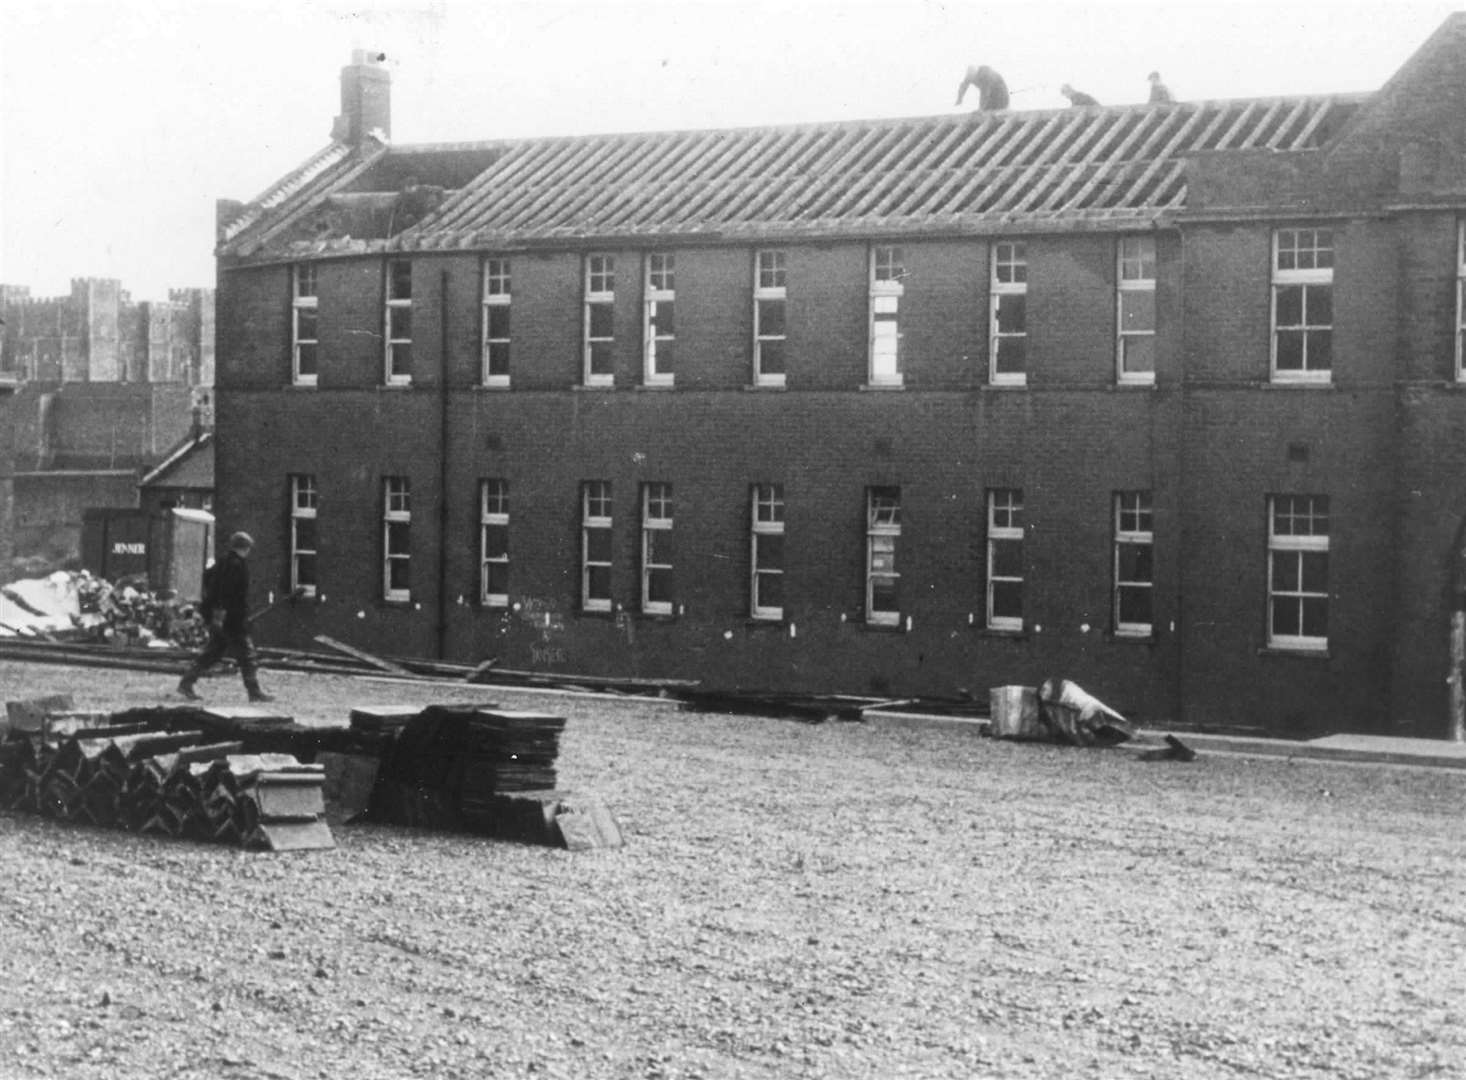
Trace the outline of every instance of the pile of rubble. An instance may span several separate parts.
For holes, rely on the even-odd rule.
[[[58,571],[45,578],[20,580],[0,587],[0,636],[77,641],[101,641],[116,644],[163,648],[201,649],[208,639],[208,628],[193,603],[182,601],[169,591],[155,591],[126,582],[111,583],[84,571]]]
[[[328,849],[335,844],[324,818],[323,768],[287,754],[247,754],[242,740],[213,741],[203,725],[185,727],[179,710],[137,710],[121,713],[76,711],[68,696],[8,702],[7,727],[0,739],[0,806],[71,822],[270,850]]]

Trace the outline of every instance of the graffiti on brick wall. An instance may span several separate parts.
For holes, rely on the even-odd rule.
[[[565,664],[568,658],[566,650],[560,646],[537,643],[531,645],[531,656],[532,666],[537,667]]]
[[[531,644],[531,660],[534,667],[564,664],[568,661],[567,651],[560,642],[565,632],[565,618],[562,606],[554,599],[527,597],[515,605],[514,612],[521,625],[535,633],[539,639]]]

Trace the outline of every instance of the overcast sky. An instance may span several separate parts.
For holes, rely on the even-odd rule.
[[[1460,3],[1397,0],[1362,3],[1104,0],[1094,2],[929,0],[363,0],[0,0],[0,282],[30,286],[34,296],[66,293],[72,276],[115,276],[136,299],[164,298],[169,287],[213,285],[214,200],[253,197],[326,143],[339,105],[339,72],[355,47],[384,51],[391,67],[394,142],[477,140],[509,136],[709,127],[951,113],[964,67],[986,62],[1005,74],[1017,110],[1062,106],[1057,87],[1068,81],[1109,105],[1144,100],[1147,72],[1158,68],[1177,96],[1192,99],[1376,90]]]

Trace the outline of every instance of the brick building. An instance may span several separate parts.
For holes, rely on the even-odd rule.
[[[0,577],[14,557],[14,457],[12,446],[5,440],[0,438]],[[7,430],[12,423],[15,396],[20,381],[8,373],[0,372],[0,430]]]
[[[28,287],[0,284],[0,374],[18,385],[9,420],[0,434],[13,461],[13,508],[7,533],[9,554],[0,551],[0,574],[14,555],[56,563],[78,555],[83,509],[94,507],[136,507],[138,477],[192,437],[197,425],[212,421],[214,361],[214,294],[212,289],[173,289],[166,301],[135,301],[116,279],[78,278],[66,296],[33,297]]]
[[[220,529],[250,528],[264,587],[308,589],[277,633],[302,645],[323,631],[376,650],[564,671],[695,677],[712,686],[943,695],[1063,674],[1144,722],[1439,734],[1451,730],[1451,633],[1466,507],[1462,288],[1466,162],[1466,15],[1453,15],[1379,92],[445,145],[391,145],[388,73],[364,53],[342,72],[342,109],[328,146],[251,203],[220,203],[217,474]]]

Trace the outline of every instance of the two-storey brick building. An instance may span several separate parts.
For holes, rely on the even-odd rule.
[[[1456,15],[1377,93],[439,145],[391,145],[387,71],[364,54],[342,72],[342,111],[328,146],[250,204],[221,203],[218,290],[218,503],[222,525],[255,533],[260,577],[278,590],[306,587],[279,634],[302,644],[323,631],[377,650],[563,671],[697,677],[714,686],[937,695],[1064,674],[1147,722],[1442,733],[1449,730],[1452,614],[1466,493],[1456,459],[1466,453],[1466,377],[1461,354],[1466,145],[1466,16]]]

